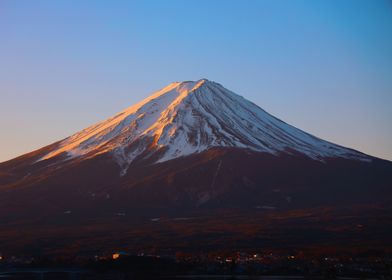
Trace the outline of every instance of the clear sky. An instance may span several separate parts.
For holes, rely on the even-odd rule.
[[[392,159],[392,2],[380,0],[313,0],[257,1],[245,0],[231,1],[225,0],[87,1],[1,0],[0,5],[0,162],[51,143],[112,115],[147,96],[170,82],[206,78],[217,82],[252,101],[272,114],[297,127],[327,140],[383,158]]]

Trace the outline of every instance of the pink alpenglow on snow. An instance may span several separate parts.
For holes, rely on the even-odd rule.
[[[369,161],[371,157],[356,151],[320,139],[290,125],[274,117],[253,103],[234,93],[217,83],[204,79],[196,81],[174,82],[163,88],[142,101],[124,110],[113,117],[85,129],[61,141],[58,148],[45,155],[41,160],[50,159],[66,152],[67,159],[78,157],[92,157],[107,152],[111,152],[121,168],[121,173],[125,174],[130,164],[139,156],[147,157],[159,151],[158,163],[188,155],[202,152],[214,147],[228,147],[246,149],[278,155],[282,153],[298,153],[316,160],[335,157]]]

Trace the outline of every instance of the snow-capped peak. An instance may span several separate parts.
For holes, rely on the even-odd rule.
[[[81,131],[62,141],[57,149],[44,156],[41,160],[52,158],[63,153],[67,153],[69,157],[92,157],[102,153],[111,152],[124,172],[135,159],[140,156],[146,157],[160,151],[158,162],[162,162],[179,157],[201,152],[213,147],[230,147],[247,149],[275,154],[296,152],[318,160],[330,157],[339,157],[363,160],[370,160],[367,156],[360,153],[317,138],[281,121],[269,114],[253,103],[215,83],[204,79],[196,81],[176,82],[172,83],[140,102],[124,110],[115,116]]]

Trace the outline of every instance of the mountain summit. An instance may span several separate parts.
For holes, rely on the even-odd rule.
[[[214,147],[226,147],[246,149],[278,155],[284,153],[291,154],[296,153],[301,154],[310,158],[322,161],[326,158],[347,158],[361,160],[372,160],[368,156],[353,150],[345,148],[320,139],[302,131],[272,116],[253,103],[234,93],[217,83],[204,79],[196,81],[174,82],[163,88],[142,101],[126,109],[115,116],[81,131],[59,143],[58,147],[43,156],[41,160],[48,159],[65,154],[67,159],[78,157],[84,157],[89,158],[107,152],[111,152],[121,168],[121,175],[125,173],[134,160],[148,158],[155,154],[155,162],[161,162],[205,151]]]
[[[256,105],[216,83],[203,79],[198,81],[175,82],[156,92],[139,103],[102,122],[87,128],[65,139],[14,159],[0,164],[0,245],[2,253],[10,255],[48,254],[67,255],[99,255],[104,252],[127,251],[134,253],[143,252],[212,251],[255,252],[271,249],[325,250],[381,249],[392,248],[392,163],[325,141],[300,130],[272,116]]]

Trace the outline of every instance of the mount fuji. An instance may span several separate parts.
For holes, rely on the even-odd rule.
[[[139,103],[130,107],[111,118],[90,127],[60,142],[58,146],[39,160],[45,160],[64,154],[68,160],[78,157],[90,158],[106,152],[110,152],[122,169],[120,174],[125,174],[128,167],[138,158],[148,158],[158,153],[157,163],[205,151],[214,147],[237,148],[268,153],[275,155],[283,153],[291,154],[295,152],[306,156],[310,158],[322,161],[327,158],[344,158],[367,161],[371,161],[371,157],[349,149],[319,139],[281,121],[266,112],[253,103],[226,89],[219,84],[204,79],[197,81],[177,82],[170,84]]]
[[[0,244],[6,252],[43,250],[52,253],[108,250],[113,248],[134,250],[161,249],[191,249],[194,239],[207,243],[208,250],[225,248],[274,247],[279,243],[288,248],[318,245],[324,247],[356,238],[375,247],[391,245],[385,241],[391,232],[392,166],[390,162],[317,138],[274,117],[253,103],[212,81],[203,79],[196,81],[173,82],[149,97],[106,120],[91,126],[65,139],[9,161],[0,163],[0,220],[2,224],[0,232]],[[305,229],[318,232],[312,241],[308,240],[308,233],[300,234]],[[338,232],[332,230],[343,223],[354,225]],[[286,235],[290,224],[295,241],[289,242]],[[37,240],[54,240],[36,248]],[[374,233],[381,227],[389,228],[375,238]],[[118,240],[111,242],[109,232],[118,235]],[[358,235],[356,225],[366,225]],[[338,235],[335,243],[331,241],[331,234]],[[213,238],[207,232],[216,234]]]

